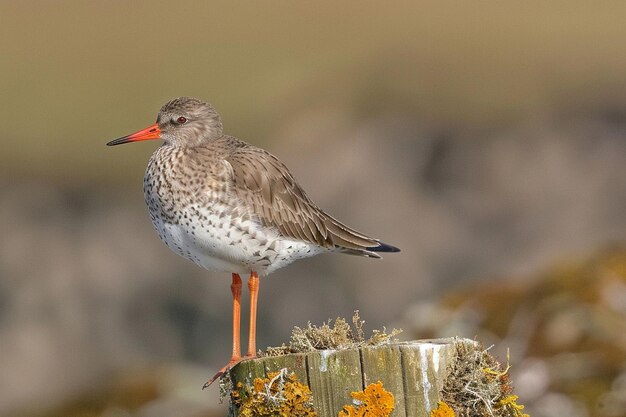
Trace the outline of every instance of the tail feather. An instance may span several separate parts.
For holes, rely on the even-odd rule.
[[[331,245],[338,251],[343,253],[374,258],[382,258],[375,252],[399,252],[400,249],[363,234],[345,225],[327,214],[322,212],[324,219],[324,227]]]
[[[396,252],[400,252],[400,249],[391,245],[387,244],[383,242],[377,242],[379,243],[377,246],[367,247],[366,250],[374,252],[389,252],[391,253]]]
[[[378,246],[354,249],[352,248],[340,247],[339,251],[342,253],[359,256],[363,256],[378,259],[383,258],[376,252],[390,252],[388,253],[400,252],[400,249],[391,245],[382,242],[378,242]]]
[[[383,258],[381,256],[374,252],[363,249],[359,249],[339,248],[338,252],[350,255],[357,256],[369,257],[370,258],[379,259]]]

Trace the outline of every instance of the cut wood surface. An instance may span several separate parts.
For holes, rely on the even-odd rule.
[[[294,373],[302,384],[307,385],[311,389],[312,408],[318,417],[337,417],[346,405],[360,405],[353,401],[352,393],[361,391],[374,383],[381,382],[385,390],[393,394],[394,406],[390,417],[428,417],[432,409],[436,408],[449,366],[456,356],[455,344],[462,340],[466,343],[474,343],[463,339],[436,339],[406,342],[395,342],[383,345],[337,350],[323,350],[272,357],[264,357],[242,362],[229,371],[233,387],[247,388],[253,391],[255,378],[265,378],[282,370],[289,375]],[[238,416],[241,410],[231,404],[230,416]]]

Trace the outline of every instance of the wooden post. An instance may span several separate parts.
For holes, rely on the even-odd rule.
[[[339,350],[326,350],[284,355],[276,357],[267,357],[241,362],[230,371],[230,376],[234,389],[247,389],[250,393],[254,388],[254,378],[263,378],[282,370],[286,374],[294,374],[302,384],[307,385],[311,389],[312,408],[318,417],[337,417],[345,405],[355,405],[351,393],[362,391],[373,383],[380,381],[385,390],[393,394],[394,408],[389,417],[429,417],[431,410],[436,409],[450,364],[456,357],[455,345],[460,339],[437,339],[431,340],[392,343],[374,347],[367,346],[359,348]],[[242,411],[231,402],[230,416],[236,417]],[[464,339],[463,343],[474,343]]]

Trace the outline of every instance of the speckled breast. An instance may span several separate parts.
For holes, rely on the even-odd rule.
[[[283,238],[274,228],[261,225],[248,211],[244,204],[228,194],[228,167],[217,163],[209,167],[196,165],[183,151],[160,147],[151,158],[144,179],[144,194],[152,222],[162,241],[173,251],[207,269],[228,272],[246,273],[253,271],[265,275],[298,259],[314,255],[324,251],[315,245]]]

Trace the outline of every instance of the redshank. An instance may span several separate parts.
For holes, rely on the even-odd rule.
[[[232,359],[205,386],[209,385],[236,363],[256,355],[256,314],[260,275],[264,276],[297,260],[328,252],[337,252],[380,259],[378,252],[398,252],[399,249],[350,228],[326,213],[315,204],[298,184],[288,169],[278,158],[266,151],[224,134],[220,117],[211,105],[194,98],[181,97],[168,102],[160,109],[156,123],[142,130],[109,142],[108,146],[153,139],[163,139],[163,143],[150,158],[144,178],[144,194],[152,222],[162,241],[175,252],[205,269],[232,273],[233,323]],[[240,347],[240,306],[242,282],[239,274],[249,274],[250,310],[248,353],[242,357]]]

